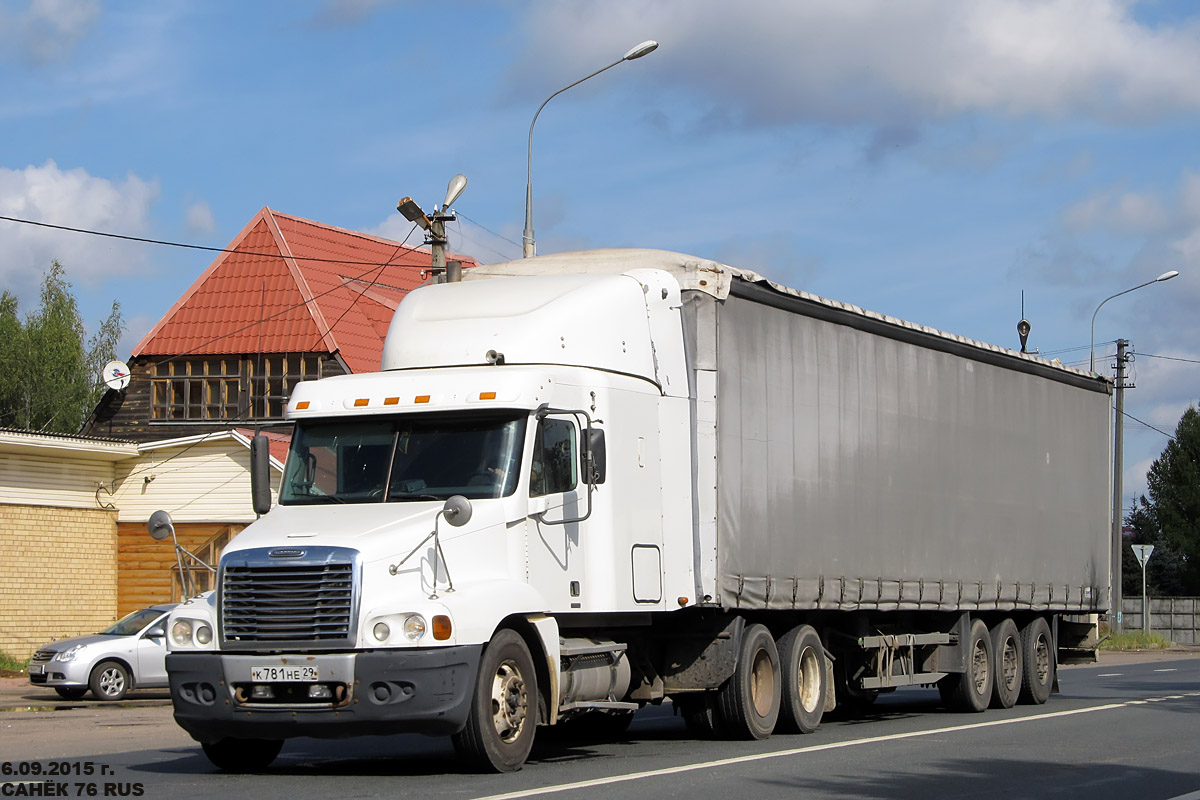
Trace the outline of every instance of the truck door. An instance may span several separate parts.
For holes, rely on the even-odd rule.
[[[555,609],[579,608],[581,566],[579,545],[580,519],[586,512],[586,485],[581,476],[579,428],[572,416],[546,416],[538,421],[534,437],[529,476],[531,519],[528,550],[530,581],[551,603]]]

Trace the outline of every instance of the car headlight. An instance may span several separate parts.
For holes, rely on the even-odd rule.
[[[68,649],[60,652],[56,655],[54,660],[61,662],[70,662],[74,660],[79,652],[86,646],[84,645],[76,645]]]
[[[178,619],[172,624],[170,633],[172,641],[176,646],[183,647],[191,646],[193,639],[193,632],[191,622],[185,619]]]
[[[422,637],[426,630],[426,620],[419,614],[412,614],[405,618],[402,628],[405,637],[411,641],[416,641]]]

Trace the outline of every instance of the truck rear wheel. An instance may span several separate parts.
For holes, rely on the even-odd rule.
[[[1024,669],[1020,636],[1014,622],[1010,618],[1006,618],[991,629],[992,651],[995,662],[994,675],[994,687],[990,707],[995,708],[1011,708],[1017,701],[1022,685],[1022,673]]]
[[[276,759],[282,747],[282,740],[270,740],[226,738],[210,743],[202,743],[203,752],[215,766],[225,771],[238,773],[257,772],[264,770]]]
[[[784,732],[809,733],[817,730],[823,715],[827,690],[824,647],[815,629],[808,625],[802,625],[794,628],[778,641],[778,648],[782,672],[781,706],[777,727]]]
[[[1022,685],[1019,697],[1020,702],[1027,704],[1044,704],[1049,697],[1053,686],[1056,667],[1054,649],[1049,627],[1045,619],[1041,617],[1037,617],[1021,629],[1020,639],[1022,648]]]
[[[992,697],[994,677],[991,638],[986,625],[976,618],[972,623],[967,644],[965,672],[949,675],[941,680],[938,685],[944,702],[953,710],[974,713],[986,710]]]
[[[781,702],[781,674],[779,656],[774,640],[767,628],[759,623],[746,627],[739,652],[738,663],[734,673],[719,690],[717,707],[722,731],[731,738],[750,739],[765,739],[772,733],[779,715]]]
[[[484,650],[471,707],[464,730],[452,736],[453,744],[460,757],[474,770],[489,772],[507,772],[519,770],[525,762],[532,747],[537,723],[538,695],[535,669],[528,647],[520,635],[509,629],[503,629],[496,634]]]

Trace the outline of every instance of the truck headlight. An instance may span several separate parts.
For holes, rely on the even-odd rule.
[[[191,646],[193,639],[193,631],[191,621],[184,619],[178,619],[172,624],[171,631],[171,639],[176,646],[183,647]]]
[[[390,635],[390,627],[384,622],[377,622],[373,628],[373,634],[377,641],[384,642],[387,640]]]
[[[201,624],[196,628],[194,636],[197,643],[201,645],[208,645],[212,640],[212,630],[209,626]]]
[[[412,614],[405,618],[402,629],[405,637],[409,640],[414,642],[420,639],[424,634],[426,630],[426,620],[419,614]]]

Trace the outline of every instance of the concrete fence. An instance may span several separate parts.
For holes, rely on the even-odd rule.
[[[1149,604],[1150,630],[1176,643],[1190,645],[1200,644],[1200,597],[1156,597],[1150,596]],[[1141,597],[1122,597],[1123,627],[1127,630],[1143,629],[1142,611],[1143,602]]]

